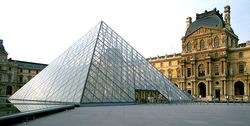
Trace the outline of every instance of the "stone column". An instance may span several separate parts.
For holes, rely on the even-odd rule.
[[[212,70],[211,72],[212,65],[211,61],[210,63],[209,61],[209,75],[212,75]]]
[[[192,62],[192,77],[194,77],[195,73],[194,64]]]
[[[206,96],[208,96],[209,92],[208,94],[209,90],[208,91],[209,86],[207,82],[206,87]]]
[[[206,74],[209,75],[210,75],[209,69],[210,67],[209,66],[209,62],[207,62]]]
[[[196,94],[196,86],[195,82],[192,82],[192,84],[194,92],[193,94],[196,96],[197,92]]]
[[[193,88],[193,82],[191,82],[191,95],[194,95]]]
[[[210,81],[209,81],[210,85],[209,84],[210,90],[209,90],[211,97],[213,95],[212,90],[213,90],[212,86],[212,82]]]
[[[211,95],[211,92],[210,81],[207,81],[208,87],[209,88],[208,91],[208,95]]]
[[[224,80],[221,81],[221,86],[220,91],[221,89],[221,95],[224,95]]]
[[[224,94],[225,96],[228,95],[227,90],[227,84],[225,79],[224,82]]]
[[[232,80],[231,83],[231,95],[234,96],[235,95],[234,92],[234,80]]]
[[[224,63],[224,73],[226,76],[227,72],[227,62],[226,61],[222,62]]]
[[[184,65],[181,65],[181,76],[184,77]]]
[[[221,64],[221,72],[224,76],[225,73],[224,72],[224,64],[222,59]]]

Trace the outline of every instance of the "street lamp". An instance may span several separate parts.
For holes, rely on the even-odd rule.
[[[212,96],[212,99],[214,102],[215,105],[215,96]]]
[[[199,95],[200,101],[200,105],[201,103],[201,95]]]
[[[230,96],[226,95],[227,105],[228,103],[229,97]]]

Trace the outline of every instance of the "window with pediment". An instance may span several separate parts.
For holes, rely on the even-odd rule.
[[[204,76],[205,76],[205,68],[203,64],[200,64],[198,67],[198,75],[199,77]]]
[[[245,64],[243,63],[239,63],[238,66],[239,74],[244,74],[245,70]]]

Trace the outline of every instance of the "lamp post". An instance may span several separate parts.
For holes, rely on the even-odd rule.
[[[227,105],[228,103],[229,97],[230,96],[226,95]]]
[[[201,105],[201,95],[199,95],[200,103]]]
[[[215,96],[212,96],[212,98],[215,105]]]

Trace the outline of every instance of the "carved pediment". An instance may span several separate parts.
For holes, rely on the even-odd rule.
[[[216,33],[221,32],[221,29],[212,28],[206,27],[200,27],[188,35],[184,37],[186,37],[186,38],[198,36],[210,33]]]

